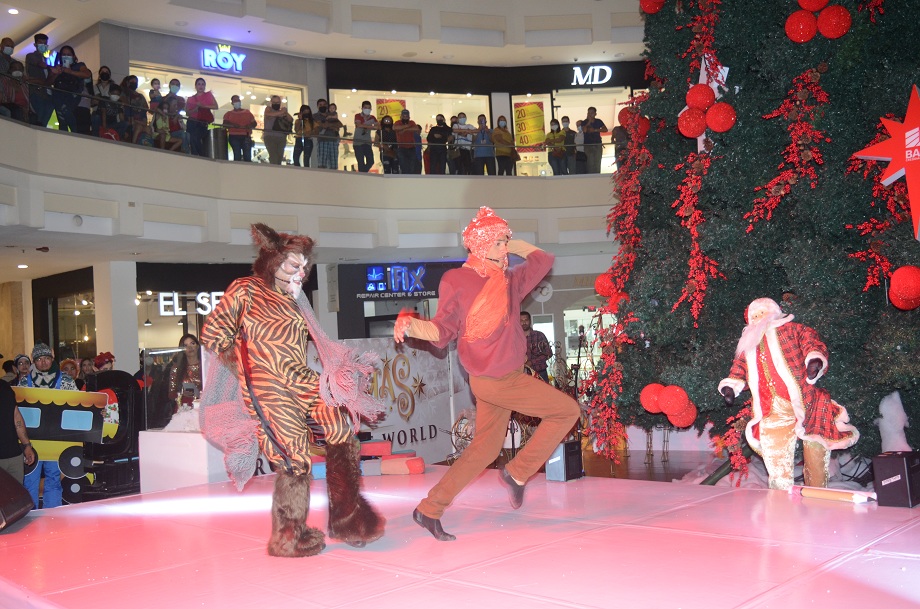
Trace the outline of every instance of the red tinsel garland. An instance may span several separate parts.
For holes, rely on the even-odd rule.
[[[876,23],[876,13],[880,16],[884,14],[884,0],[869,0],[866,2],[860,2],[858,6],[858,11],[862,13],[863,9],[868,11],[870,20],[872,23]]]
[[[827,67],[823,64],[816,69],[812,68],[795,78],[786,98],[778,109],[762,117],[767,120],[781,116],[790,122],[787,128],[791,141],[783,152],[783,161],[778,166],[780,173],[768,183],[755,188],[755,192],[763,191],[767,194],[754,200],[752,210],[743,216],[749,223],[746,232],[753,231],[755,223],[763,219],[770,220],[773,213],[785,196],[789,194],[799,178],[808,178],[812,189],[816,188],[818,176],[815,166],[823,164],[823,156],[817,144],[832,141],[824,132],[817,129],[812,125],[817,110],[820,106],[829,103],[829,96],[819,85],[820,73],[826,71]]]
[[[870,237],[866,249],[849,254],[849,258],[869,263],[863,292],[875,286],[882,287],[882,280],[890,278],[892,265],[884,251],[888,244],[881,240],[881,236],[894,226],[910,220],[909,199],[906,181],[900,180],[886,187],[880,182],[885,169],[879,161],[858,159],[854,156],[849,159],[845,174],[861,173],[864,180],[871,177],[873,201],[869,204],[879,212],[886,211],[892,218],[884,221],[873,217],[862,223],[844,225],[848,229],[858,231],[860,235]],[[871,146],[889,138],[884,124],[880,121],[876,127],[877,133],[869,144]],[[890,113],[885,118],[902,122],[903,118]]]
[[[709,82],[713,82],[720,86],[725,86],[721,71],[723,67],[717,58],[714,46],[715,39],[714,30],[720,19],[720,8],[721,0],[697,0],[697,4],[701,13],[692,17],[688,25],[675,27],[678,31],[687,27],[692,29],[694,36],[687,49],[681,56],[682,60],[688,57],[692,58],[689,65],[691,75],[701,70],[705,59],[705,67]],[[691,82],[690,76],[687,82]]]
[[[699,207],[699,192],[702,186],[702,179],[708,172],[713,158],[707,153],[690,153],[684,162],[674,167],[675,172],[685,168],[685,176],[678,188],[680,197],[672,203],[671,207],[677,209],[676,215],[681,218],[680,224],[689,231],[691,241],[690,256],[688,262],[688,275],[680,297],[672,307],[672,311],[676,310],[683,301],[690,302],[691,313],[694,319],[694,327],[698,327],[698,319],[704,305],[703,303],[708,286],[709,278],[726,278],[718,269],[718,262],[703,253],[699,240],[699,227],[706,221]]]
[[[734,481],[736,486],[740,486],[741,480],[747,477],[749,472],[748,467],[750,458],[744,456],[741,444],[746,423],[752,417],[751,402],[749,399],[740,411],[726,420],[729,428],[722,436],[716,437],[714,443],[718,452],[724,450],[728,451],[732,469],[730,480]],[[739,475],[736,481],[735,478],[736,471]]]

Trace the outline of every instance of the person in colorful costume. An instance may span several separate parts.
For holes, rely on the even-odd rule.
[[[470,376],[470,387],[476,399],[476,429],[472,442],[414,511],[413,519],[440,541],[450,541],[456,538],[442,529],[440,518],[453,499],[497,457],[503,445],[511,413],[515,411],[527,416],[540,418],[541,422],[526,445],[500,472],[499,478],[506,487],[514,510],[522,505],[526,481],[539,470],[579,418],[580,408],[575,400],[524,371],[526,340],[519,319],[520,303],[551,269],[555,257],[521,240],[512,240],[508,223],[487,207],[481,207],[477,215],[462,233],[463,243],[470,253],[463,267],[445,272],[440,284],[438,310],[433,320],[421,320],[406,312],[399,315],[394,330],[394,339],[399,343],[410,337],[426,340],[441,348],[456,339],[459,359]],[[508,253],[524,258],[524,262],[509,269]]]
[[[309,274],[312,238],[278,233],[262,223],[252,226],[252,237],[260,249],[253,267],[253,276],[237,279],[230,285],[202,329],[201,344],[233,367],[248,417],[257,422],[258,447],[276,473],[272,502],[272,531],[267,553],[274,556],[297,557],[316,555],[326,546],[322,531],[305,525],[309,508],[312,459],[310,453],[311,442],[325,441],[330,536],[359,548],[383,536],[385,521],[360,494],[359,446],[352,429],[356,415],[324,398],[320,374],[309,367],[307,356],[308,338],[313,337],[323,358],[324,344],[330,341],[318,328],[301,291],[304,278]],[[222,392],[228,383],[210,371],[218,366],[208,368],[202,403],[202,429],[210,441],[227,433],[215,419],[214,391]],[[253,471],[252,462],[231,474],[241,488]],[[223,444],[229,445],[244,443],[244,434]]]
[[[745,437],[752,449],[763,457],[767,470],[771,489],[787,490],[792,487],[795,449],[799,438],[803,443],[805,486],[827,487],[830,451],[852,446],[859,438],[859,430],[848,424],[849,416],[845,408],[832,399],[828,391],[815,385],[828,368],[828,349],[814,329],[794,322],[792,315],[784,315],[777,303],[770,298],[760,298],[753,301],[746,310],[747,324],[739,341],[729,376],[719,383],[718,388],[728,406],[733,405],[737,395],[747,387],[751,390],[753,416],[746,426]]]

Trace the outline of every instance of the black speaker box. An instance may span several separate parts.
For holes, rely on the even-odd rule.
[[[873,458],[874,484],[875,491],[879,505],[894,507],[914,507],[920,504],[920,452],[897,451],[883,453]]]
[[[32,498],[22,484],[10,475],[7,471],[0,469],[0,531],[21,518],[31,510],[33,506]]]
[[[583,474],[582,456],[580,442],[577,440],[570,440],[562,443],[555,449],[546,464],[545,468],[547,480],[560,481],[566,481],[581,478]]]

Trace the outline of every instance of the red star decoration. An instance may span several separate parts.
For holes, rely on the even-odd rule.
[[[914,237],[920,239],[920,95],[915,85],[912,90],[904,122],[900,123],[884,118],[880,118],[891,138],[868,147],[854,154],[857,158],[880,161],[890,161],[881,180],[882,185],[887,186],[906,175],[913,225]]]

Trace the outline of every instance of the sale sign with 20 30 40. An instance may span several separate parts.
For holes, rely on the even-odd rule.
[[[529,152],[538,151],[545,138],[544,110],[542,102],[522,102],[514,104],[515,136],[515,143],[519,152]]]

